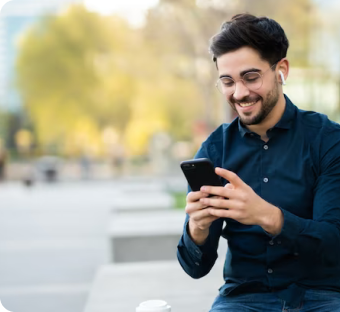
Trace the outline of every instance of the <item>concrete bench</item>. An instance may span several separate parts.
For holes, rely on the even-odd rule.
[[[110,240],[111,256],[112,262],[135,262],[144,261],[167,260],[176,259],[176,251],[177,245],[182,233],[185,216],[184,211],[169,210],[167,211],[151,211],[124,213],[118,213],[112,214],[108,232]]]
[[[172,307],[172,311],[177,312],[208,312],[215,298],[218,294],[218,289],[223,283],[223,262],[217,261],[214,267],[209,274],[201,279],[193,279],[184,272],[177,261],[159,262],[128,263],[120,264],[114,264],[101,267],[98,271],[95,278],[84,312],[134,312],[140,302],[153,299],[161,299],[167,301]]]
[[[184,210],[168,210],[166,211],[154,211],[127,213],[120,213],[112,214],[109,229],[109,233],[111,253],[111,258],[112,262],[135,262],[146,261],[169,260],[175,260],[177,247],[178,243],[183,231],[183,227],[185,218],[185,214]],[[227,249],[227,242],[222,238],[219,245],[218,254],[224,257]]]

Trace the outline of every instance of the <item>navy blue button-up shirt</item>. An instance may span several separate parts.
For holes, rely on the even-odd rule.
[[[274,292],[282,299],[294,304],[302,299],[305,289],[316,289],[340,291],[340,125],[329,120],[326,115],[299,110],[285,95],[286,105],[282,119],[266,133],[269,139],[266,143],[261,140],[260,136],[248,130],[237,118],[229,124],[223,124],[209,136],[196,154],[196,158],[208,158],[217,166],[233,171],[263,199],[281,209],[284,217],[284,224],[280,234],[273,238],[258,225],[244,225],[232,219],[219,219],[213,222],[206,242],[201,247],[194,244],[187,232],[188,214],[186,218],[183,234],[178,245],[177,257],[182,267],[192,278],[200,278],[209,272],[216,260],[218,243],[221,236],[229,242],[224,268],[224,277],[225,283],[220,289],[220,294],[224,296],[247,292]]]

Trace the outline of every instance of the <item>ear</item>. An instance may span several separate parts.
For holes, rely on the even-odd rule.
[[[279,61],[277,66],[278,72],[278,81],[279,81],[284,85],[286,80],[287,80],[289,72],[289,61],[286,59],[288,58],[284,58]]]

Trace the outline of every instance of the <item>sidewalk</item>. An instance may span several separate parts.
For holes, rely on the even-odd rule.
[[[184,182],[182,178],[176,178],[172,179],[152,177],[127,177],[123,179],[95,181],[69,182],[59,182],[48,184],[37,184],[29,188],[18,182],[2,183],[0,187],[0,300],[9,311],[18,312],[82,312],[98,268],[110,263],[110,251],[108,231],[111,213],[116,203],[121,203],[138,192],[148,193],[161,192],[169,188],[169,184],[177,185]],[[154,196],[144,196],[145,200],[152,200]],[[143,202],[142,206],[147,207],[147,203]]]
[[[154,262],[134,263],[118,264],[103,266],[98,271],[84,312],[131,312],[135,310],[139,303],[148,300],[157,299],[166,300],[174,312],[208,312],[215,298],[218,294],[218,289],[223,283],[223,265],[222,261],[216,262],[214,267],[208,275],[200,279],[193,279],[184,272],[177,261],[167,261],[163,262]]]

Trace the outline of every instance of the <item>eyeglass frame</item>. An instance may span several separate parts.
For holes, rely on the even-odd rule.
[[[246,85],[244,80],[243,79],[244,76],[250,73],[254,73],[258,74],[261,78],[261,86],[254,90],[258,90],[262,87],[263,83],[263,77],[275,64],[275,66],[280,62],[278,61],[277,61],[266,70],[262,73],[256,72],[254,71],[250,71],[244,74],[241,78],[236,81],[233,78],[229,77],[225,77],[223,76],[218,78],[218,79],[215,84],[215,86],[221,94],[226,95],[226,94],[229,95],[233,94],[236,90],[236,83],[240,81],[242,81],[243,85],[252,91],[255,91],[251,89]],[[235,83],[235,87],[232,93],[224,93],[218,89],[218,82],[221,81],[221,78],[227,78],[231,80]]]

